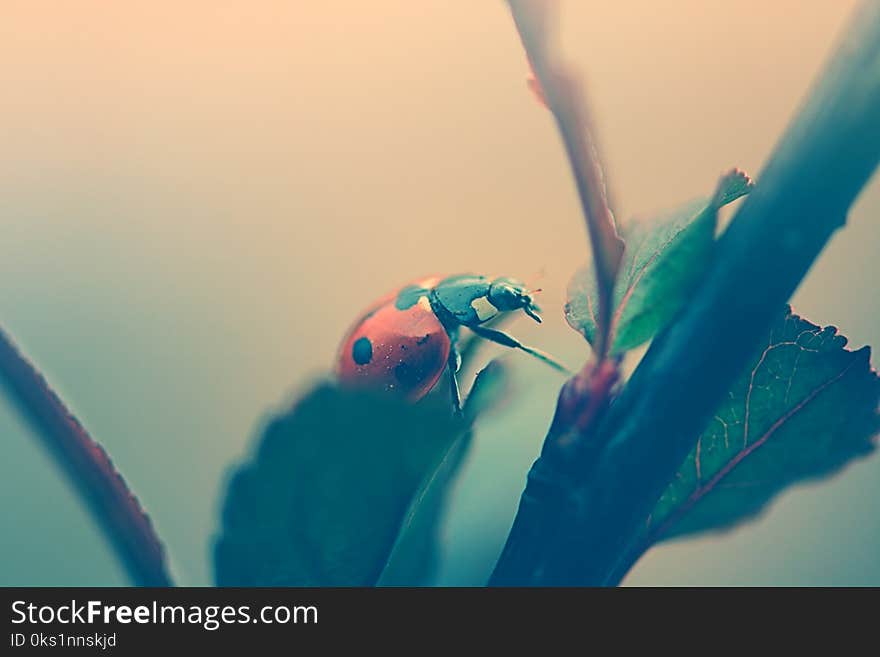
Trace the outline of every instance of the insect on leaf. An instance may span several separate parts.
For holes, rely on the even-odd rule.
[[[633,221],[623,231],[626,247],[614,292],[614,308],[611,327],[611,353],[623,353],[649,340],[669,323],[689,298],[708,266],[714,241],[719,208],[750,192],[751,182],[747,175],[737,169],[722,177],[712,198],[693,201],[648,221]],[[577,271],[568,286],[565,316],[569,325],[580,333],[592,344],[595,336],[598,307],[598,290],[593,268],[587,265]]]

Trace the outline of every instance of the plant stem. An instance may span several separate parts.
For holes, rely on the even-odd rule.
[[[5,382],[20,408],[73,484],[126,568],[134,584],[144,586],[171,586],[172,581],[166,567],[163,547],[148,517],[103,449],[87,432],[49,385],[45,378],[15,345],[9,335],[0,328],[0,380]]]
[[[858,9],[835,55],[775,150],[753,191],[719,241],[712,266],[696,294],[672,326],[656,338],[624,390],[613,403],[589,439],[599,452],[566,486],[567,503],[529,563],[522,563],[503,583],[542,585],[614,585],[624,576],[646,517],[696,442],[709,418],[779,312],[837,228],[843,225],[847,211],[880,161],[880,2],[868,0]]]
[[[545,0],[508,0],[509,7],[537,82],[540,95],[555,118],[573,173],[592,249],[592,258],[596,271],[599,302],[595,350],[597,360],[602,361],[608,354],[613,300],[613,291],[624,248],[623,241],[618,234],[613,214],[609,206],[603,169],[586,102],[577,79],[554,55],[549,46],[549,24],[553,18],[550,4]]]

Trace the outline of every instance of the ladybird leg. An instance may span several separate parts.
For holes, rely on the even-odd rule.
[[[461,358],[455,340],[453,340],[451,345],[447,367],[450,383],[451,398],[453,407],[453,412],[456,416],[460,416],[462,412],[461,401],[461,396],[457,376],[461,363]]]
[[[544,362],[560,372],[571,375],[571,371],[548,354],[540,350],[523,344],[508,334],[502,331],[481,326],[470,326],[471,331],[480,337],[487,340],[504,346],[521,350]]]

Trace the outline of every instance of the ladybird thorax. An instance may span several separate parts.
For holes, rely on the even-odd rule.
[[[493,318],[499,313],[499,309],[492,304],[489,299],[490,282],[485,276],[461,275],[447,278],[438,283],[430,292],[430,303],[435,313],[447,329],[451,330],[460,326],[477,326]]]

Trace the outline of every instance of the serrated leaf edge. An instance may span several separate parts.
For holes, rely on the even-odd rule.
[[[812,402],[825,390],[846,376],[853,367],[867,363],[869,372],[877,378],[879,373],[870,364],[870,347],[866,346],[854,351],[846,349],[847,339],[839,334],[836,326],[821,327],[792,312],[789,305],[789,319],[808,323],[812,328],[807,331],[817,330],[837,335],[843,339],[840,349],[850,352],[855,358],[837,374],[815,388],[796,405],[776,420],[764,434],[751,444],[747,444],[711,478],[691,493],[685,501],[656,528],[650,528],[651,516],[646,520],[648,532],[642,543],[646,549],[661,540],[666,531],[682,518],[702,499],[708,494],[744,460],[767,442],[777,430]],[[768,345],[753,368],[746,401],[744,434],[747,442],[748,432],[749,398],[752,392],[755,373],[761,365],[770,349],[793,343],[789,341]],[[699,457],[702,436],[697,442],[695,449],[695,467],[699,473],[700,464]],[[736,526],[740,523],[734,523],[729,526],[716,528],[711,531],[722,531]]]

